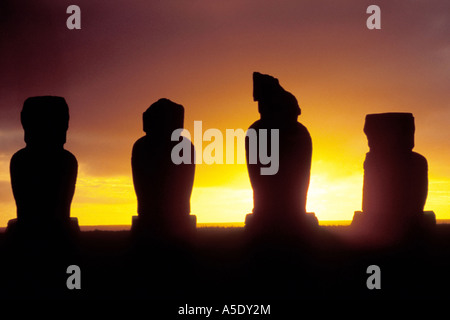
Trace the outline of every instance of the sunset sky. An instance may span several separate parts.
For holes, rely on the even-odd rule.
[[[107,225],[130,224],[137,207],[131,174],[131,147],[142,134],[142,113],[154,102],[163,97],[185,106],[185,127],[192,135],[194,121],[202,121],[203,129],[247,129],[259,116],[252,94],[252,72],[257,71],[277,77],[283,87],[297,97],[302,111],[299,121],[307,127],[313,139],[313,158],[307,210],[315,213],[319,220],[352,220],[354,211],[361,210],[364,158],[368,148],[363,129],[365,114],[391,111],[414,113],[416,126],[415,151],[425,156],[429,164],[429,194],[425,209],[435,211],[438,219],[450,219],[450,4],[449,0],[331,1],[200,0],[188,1],[86,1],[25,1],[2,0],[0,4],[0,228],[16,215],[9,174],[9,162],[12,155],[25,145],[19,115],[24,101],[29,96],[56,95],[65,97],[70,109],[70,123],[66,148],[77,157],[79,165],[78,179],[71,211],[81,225]],[[198,223],[241,222],[252,209],[252,192],[245,164],[197,165],[190,213],[197,215]],[[381,9],[381,30],[368,30],[366,7],[376,3]],[[74,3],[81,8],[81,30],[68,30],[66,8]]]

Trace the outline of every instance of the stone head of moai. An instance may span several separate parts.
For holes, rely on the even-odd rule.
[[[414,118],[411,113],[383,113],[381,114],[370,114],[366,116],[364,131],[368,139],[369,148],[371,152],[383,152],[392,153],[413,151],[414,145],[414,137],[415,129]]]
[[[25,134],[25,141],[28,147],[51,148],[62,148],[66,141],[66,135],[69,123],[69,111],[67,103],[63,97],[50,96],[29,97],[25,102],[21,114],[21,121]]]
[[[301,113],[297,100],[294,95],[284,89],[279,83],[278,79],[266,74],[262,74],[258,72],[253,72],[253,99],[258,102],[258,109],[262,120],[281,121],[297,121],[297,118]]]
[[[146,134],[155,137],[166,137],[170,138],[174,130],[184,128],[184,106],[175,103],[168,99],[162,98],[150,106],[143,114],[143,129]]]

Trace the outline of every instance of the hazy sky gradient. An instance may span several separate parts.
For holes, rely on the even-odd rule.
[[[79,177],[73,207],[82,224],[131,222],[131,215],[137,211],[131,177],[130,159],[133,142],[143,135],[141,113],[158,98],[165,97],[185,106],[185,128],[193,130],[193,120],[202,120],[204,129],[246,128],[259,117],[256,104],[252,100],[252,71],[258,71],[278,77],[282,85],[296,96],[303,111],[299,119],[310,131],[314,144],[311,188],[308,200],[308,210],[315,211],[320,219],[351,219],[354,210],[361,210],[362,164],[368,146],[362,130],[365,114],[391,111],[412,112],[416,120],[416,150],[429,160],[430,190],[427,208],[436,211],[438,218],[450,218],[450,151],[448,147],[450,139],[450,2],[446,0],[424,1],[272,1],[250,0],[222,1],[201,0],[195,1],[22,1],[2,0],[0,7],[0,226],[16,214],[9,182],[9,160],[13,153],[25,145],[19,115],[24,99],[36,95],[63,95],[69,104],[71,116],[67,147],[79,160]],[[251,208],[251,191],[245,165],[198,165],[191,208],[201,221],[242,221]],[[373,3],[381,7],[381,30],[368,30],[366,8]],[[66,9],[71,3],[81,7],[81,30],[68,30]]]

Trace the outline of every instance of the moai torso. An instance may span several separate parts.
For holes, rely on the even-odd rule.
[[[312,146],[311,138],[307,129],[297,121],[300,110],[297,101],[293,95],[286,91],[279,85],[278,80],[270,76],[254,73],[254,100],[258,102],[261,119],[252,124],[249,129],[255,129],[258,140],[257,156],[258,160],[256,164],[249,163],[249,152],[251,151],[250,140],[246,139],[247,165],[254,196],[254,206],[253,213],[261,219],[269,221],[283,221],[287,223],[296,221],[300,215],[306,213],[306,200],[310,177]],[[278,173],[271,175],[261,175],[261,168],[268,165],[262,165],[259,157],[260,129],[266,129],[268,137],[267,142],[270,143],[270,129],[277,129],[279,137],[279,151],[278,155],[279,163]],[[274,148],[269,146],[269,152]]]
[[[428,184],[428,171],[426,158],[412,151],[414,144],[414,119],[411,113],[387,113],[385,114],[374,114],[366,116],[365,132],[368,138],[370,150],[366,156],[364,167],[363,211],[381,224],[407,224],[423,211],[427,196]]]
[[[183,223],[184,219],[190,215],[190,198],[193,186],[195,166],[194,161],[194,149],[192,143],[188,141],[190,149],[190,163],[175,164],[172,160],[171,154],[174,147],[179,141],[171,141],[171,137],[174,130],[183,128],[184,114],[184,107],[165,99],[161,99],[155,103],[144,113],[143,117],[145,136],[136,141],[133,147],[132,156],[132,162],[133,180],[138,202],[138,214],[140,219],[145,219],[154,223],[176,227],[177,224]]]
[[[70,217],[70,208],[75,189],[77,173],[77,160],[71,153],[63,148],[66,139],[69,117],[68,108],[64,98],[49,96],[33,97],[26,100],[21,115],[21,120],[25,133],[26,147],[14,154],[10,163],[11,184],[17,208],[17,220],[22,223],[42,223],[67,222]]]

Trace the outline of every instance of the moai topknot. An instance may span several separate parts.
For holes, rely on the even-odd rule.
[[[133,180],[138,203],[138,216],[133,218],[133,231],[140,233],[149,233],[156,236],[173,236],[184,235],[194,230],[196,226],[196,217],[190,214],[190,201],[193,185],[195,169],[194,157],[195,153],[192,143],[185,137],[180,137],[180,133],[173,133],[178,129],[182,129],[184,124],[184,107],[167,99],[160,99],[149,107],[143,114],[143,128],[146,134],[135,142],[132,153],[132,164]],[[190,163],[175,164],[171,157],[174,146],[178,144],[181,138],[190,145],[191,155]]]
[[[29,97],[25,102],[21,114],[21,122],[25,133],[24,138],[27,146],[13,155],[10,164],[11,184],[17,208],[17,218],[10,221],[7,229],[18,229],[37,230],[45,228],[46,232],[60,231],[67,227],[78,228],[77,218],[70,218],[70,208],[75,189],[78,165],[75,156],[64,148],[69,121],[69,108],[64,98],[52,96]]]
[[[298,230],[312,221],[317,224],[314,214],[306,214],[306,206],[307,192],[309,187],[312,151],[312,141],[308,130],[297,119],[301,112],[295,96],[283,89],[280,85],[278,79],[256,72],[252,75],[254,87],[253,92],[254,101],[258,101],[258,110],[261,118],[250,126],[246,140],[246,154],[248,171],[253,191],[254,204],[253,213],[246,216],[246,228],[258,230],[264,232],[283,232],[287,230]],[[267,133],[268,152],[278,152],[279,166],[278,171],[274,174],[262,175],[260,169],[267,166],[261,162],[259,156],[255,164],[251,163],[251,151],[260,156],[261,136],[265,129]],[[270,143],[272,134],[278,134],[278,148]],[[250,131],[256,132],[257,141],[251,139]]]
[[[435,223],[434,213],[428,212],[424,216],[424,206],[426,201],[428,189],[428,167],[426,158],[413,151],[415,127],[413,114],[409,113],[384,113],[380,114],[370,114],[366,116],[364,131],[367,136],[370,150],[366,155],[364,166],[364,177],[362,213],[356,213],[353,220],[367,221],[364,226],[376,232],[385,233],[390,236],[402,237],[413,231],[431,219],[431,223]]]

